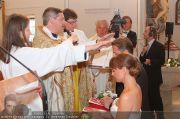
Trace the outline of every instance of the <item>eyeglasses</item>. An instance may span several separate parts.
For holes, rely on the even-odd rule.
[[[69,24],[73,24],[77,23],[77,20],[68,20],[70,21],[65,21],[68,22]]]

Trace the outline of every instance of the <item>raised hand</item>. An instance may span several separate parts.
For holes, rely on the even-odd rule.
[[[88,45],[86,46],[86,51],[91,51],[91,50],[98,50],[102,48],[110,45],[112,41],[114,41],[115,39],[112,39],[113,36],[114,36],[114,33],[110,33],[106,35],[101,38],[100,41],[93,45]],[[111,39],[110,38],[111,38]],[[109,39],[109,40],[108,40]]]
[[[110,38],[113,38],[115,34],[116,33],[110,33],[108,34],[107,34],[98,40],[98,41],[111,40]]]
[[[77,43],[79,39],[77,35],[73,32],[71,32],[71,36],[67,39],[70,39],[73,43]]]
[[[104,104],[105,107],[109,109],[110,104],[114,101],[113,100],[111,97],[107,96],[104,97],[100,100],[102,104]]]

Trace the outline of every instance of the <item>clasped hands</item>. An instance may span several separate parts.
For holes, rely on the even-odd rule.
[[[143,54],[147,53],[148,50],[148,46],[143,47],[143,51],[142,49],[141,55],[145,55]],[[151,60],[150,59],[146,59],[143,63],[146,65],[151,65]]]
[[[151,65],[151,60],[150,59],[146,59],[144,63],[146,65]]]
[[[103,105],[104,103],[104,108],[105,106],[108,110],[111,104],[112,104],[113,100],[110,96],[106,96],[100,99],[100,100]]]

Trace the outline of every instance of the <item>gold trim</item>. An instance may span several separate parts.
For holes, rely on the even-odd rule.
[[[5,2],[6,1],[2,0],[2,26],[4,29],[5,21]]]

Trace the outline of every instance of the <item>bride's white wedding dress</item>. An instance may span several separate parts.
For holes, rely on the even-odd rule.
[[[117,97],[113,102],[111,107],[110,110],[112,115],[114,119],[116,118],[117,111],[118,109],[118,105],[117,107],[116,103],[118,99]],[[140,119],[141,116],[140,111],[138,112],[130,112],[129,118],[127,119]],[[126,113],[125,111],[124,113]]]

